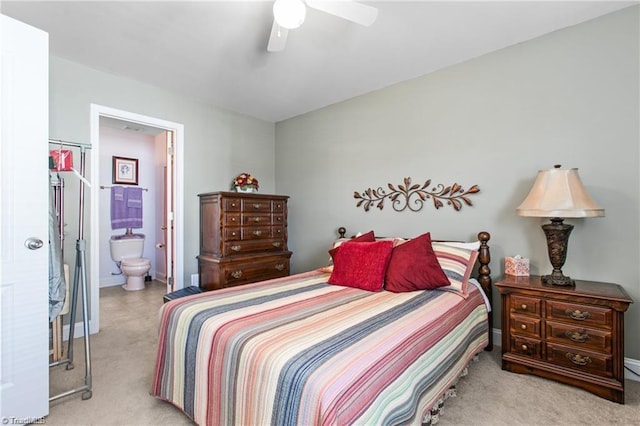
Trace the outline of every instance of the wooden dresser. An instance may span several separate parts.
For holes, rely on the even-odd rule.
[[[287,248],[287,196],[232,192],[214,192],[199,195],[200,203],[200,252],[198,258],[198,267],[200,286],[203,290],[214,290],[289,275],[290,271],[289,261],[292,253]]]
[[[502,296],[502,368],[512,372],[533,374],[582,388],[607,399],[624,404],[624,313],[633,301],[621,286],[615,284],[575,280],[575,287],[550,285],[542,283],[539,276],[523,277],[506,276],[496,284]]]

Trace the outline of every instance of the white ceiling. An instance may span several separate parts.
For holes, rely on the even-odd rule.
[[[364,27],[309,8],[306,20],[300,28],[289,32],[286,50],[278,53],[267,53],[266,47],[272,24],[272,1],[104,1],[4,1],[0,2],[2,13],[49,32],[51,53],[91,67],[143,81],[199,99],[211,104],[272,122],[276,122],[406,80],[569,26],[639,3],[632,1],[362,1],[379,9],[378,20],[370,27]]]

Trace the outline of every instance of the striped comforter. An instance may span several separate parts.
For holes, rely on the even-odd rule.
[[[441,291],[420,291],[408,293],[372,292],[326,284],[329,274],[317,270],[288,277],[181,298],[165,304],[161,310],[158,351],[152,394],[173,404],[200,425],[275,425],[419,424],[422,418],[456,380],[473,356],[487,345],[487,310],[479,290],[470,284],[470,295],[466,300],[454,293]]]

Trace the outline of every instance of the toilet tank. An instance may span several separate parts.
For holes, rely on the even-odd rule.
[[[144,244],[145,238],[143,234],[134,234],[130,235],[124,235],[112,236],[109,241],[111,257],[116,263],[123,259],[130,258],[141,258],[143,254]]]

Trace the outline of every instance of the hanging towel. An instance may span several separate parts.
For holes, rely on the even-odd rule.
[[[127,207],[132,208],[142,209],[142,188],[131,187],[126,189]]]
[[[111,190],[111,229],[138,228],[143,228],[142,213],[142,190],[139,188],[126,188],[119,186],[114,186]],[[131,198],[131,205],[136,205],[136,207],[130,207],[129,198]]]

